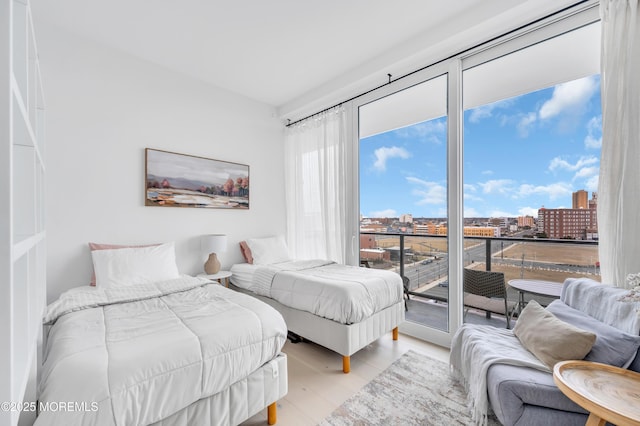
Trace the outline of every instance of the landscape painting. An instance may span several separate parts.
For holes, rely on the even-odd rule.
[[[242,209],[249,209],[249,166],[235,163],[182,154],[147,148],[145,152],[145,205],[149,206]]]

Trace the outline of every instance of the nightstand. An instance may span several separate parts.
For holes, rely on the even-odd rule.
[[[224,271],[222,270],[218,272],[219,273],[208,275],[210,274],[202,273],[201,273],[196,276],[206,278],[213,281],[217,281],[221,284],[224,284],[228,289],[229,285],[229,279],[232,275],[232,272],[228,271]]]

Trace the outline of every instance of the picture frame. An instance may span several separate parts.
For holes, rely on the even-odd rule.
[[[250,204],[249,169],[248,165],[155,149],[145,148],[145,205],[160,207],[179,207],[237,209],[249,209]]]

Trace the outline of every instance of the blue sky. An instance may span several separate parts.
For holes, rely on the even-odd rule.
[[[597,191],[601,138],[600,76],[592,76],[465,111],[464,118],[464,193],[465,217],[494,217],[528,215],[537,216],[537,210],[542,206],[549,208],[571,207],[571,193],[578,190]],[[360,141],[360,209],[364,217],[396,217],[407,212],[416,217],[446,217],[446,118],[442,117],[415,125],[365,138]]]

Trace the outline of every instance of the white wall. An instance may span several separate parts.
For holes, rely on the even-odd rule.
[[[185,77],[154,65],[59,30],[43,22],[36,24],[47,107],[46,140],[47,176],[48,303],[63,291],[75,286],[88,284],[92,268],[87,242],[118,243],[146,243],[175,241],[178,266],[182,273],[193,274],[201,272],[204,260],[199,251],[199,236],[208,233],[227,233],[229,242],[228,252],[219,255],[223,269],[242,259],[236,242],[249,237],[285,233],[283,157],[283,130],[271,107]],[[144,151],[146,147],[161,149],[250,165],[251,194],[249,210],[144,207]]]

